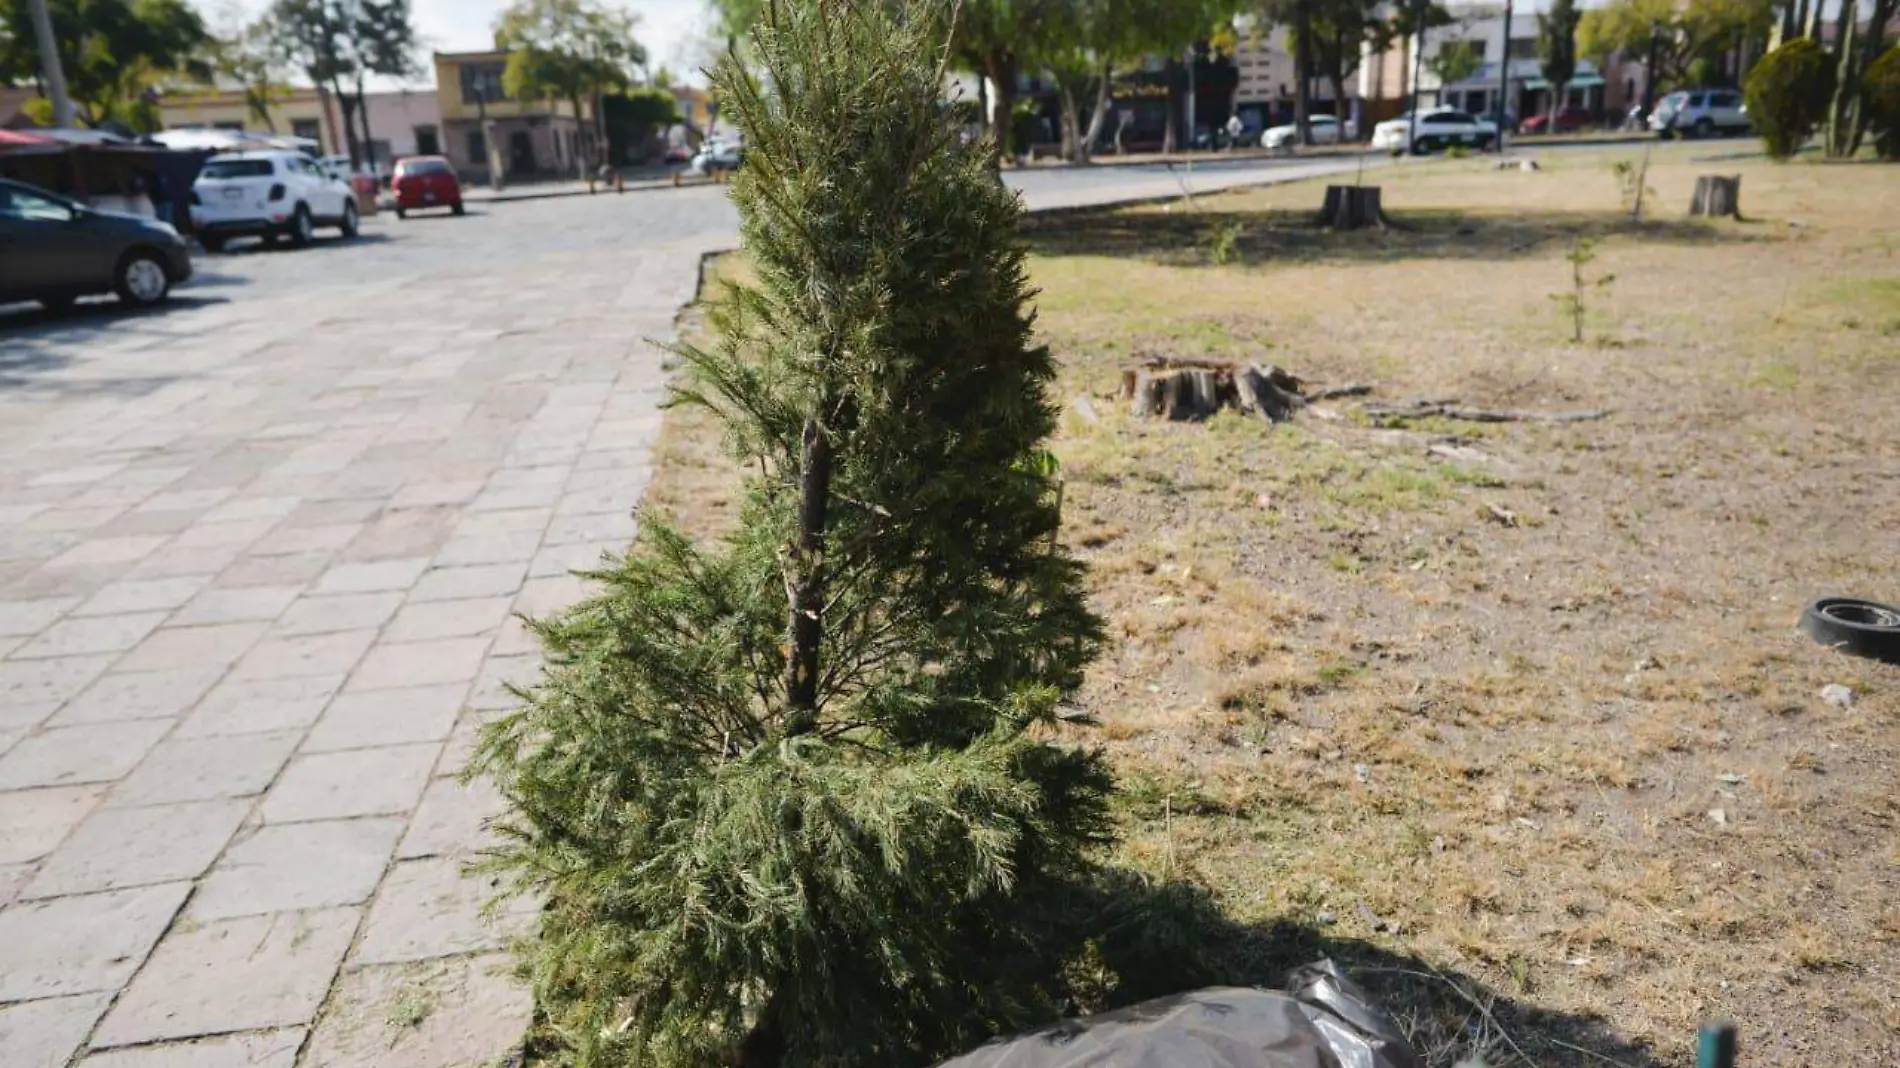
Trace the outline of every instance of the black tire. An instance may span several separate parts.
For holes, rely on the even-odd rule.
[[[354,239],[360,231],[360,222],[358,210],[353,200],[345,203],[343,214],[339,226],[339,231],[342,239]]]
[[[1893,664],[1900,664],[1900,608],[1852,598],[1830,597],[1819,599],[1804,612],[1800,622],[1800,629],[1815,641],[1845,653]]]
[[[1705,116],[1695,121],[1693,128],[1693,136],[1699,140],[1707,140],[1715,135],[1715,125],[1709,117]]]
[[[160,255],[148,250],[133,249],[122,257],[115,271],[115,291],[122,302],[137,307],[151,307],[163,302],[169,294],[171,280]]]
[[[458,201],[451,206],[452,214],[456,216],[462,216],[466,214],[464,202]]]
[[[293,247],[300,248],[307,248],[314,241],[314,222],[306,206],[298,204],[287,227],[287,235]]]
[[[226,246],[226,239],[219,235],[206,234],[199,237],[200,243],[206,252],[215,254],[223,251]]]
[[[399,220],[406,220],[406,209],[399,206],[395,208],[395,214]]]
[[[41,297],[37,302],[47,311],[53,313],[63,313],[72,309],[76,303],[77,298],[72,296],[60,296],[56,297]]]

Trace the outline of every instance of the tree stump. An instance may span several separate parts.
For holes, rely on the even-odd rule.
[[[1328,185],[1320,218],[1320,225],[1337,230],[1355,230],[1364,228],[1385,229],[1388,225],[1382,209],[1382,187]]]
[[[1271,422],[1282,422],[1290,420],[1295,410],[1305,406],[1306,402],[1299,392],[1299,381],[1280,368],[1252,365],[1235,371],[1233,376],[1237,405],[1241,411],[1261,416]]]
[[[1739,218],[1739,192],[1741,179],[1739,175],[1728,176],[1706,175],[1697,178],[1690,214],[1694,216],[1723,217]]]

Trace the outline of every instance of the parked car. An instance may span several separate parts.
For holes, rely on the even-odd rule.
[[[1740,91],[1731,89],[1695,89],[1669,93],[1659,101],[1649,119],[1649,128],[1665,140],[1679,135],[1703,138],[1723,133],[1748,133],[1752,128]]]
[[[691,173],[708,175],[721,171],[736,171],[741,164],[743,157],[743,147],[736,143],[717,140],[705,141],[689,163],[688,169]]]
[[[673,145],[666,149],[663,161],[667,164],[685,164],[690,162],[694,153],[690,148],[684,145]]]
[[[232,237],[261,236],[268,243],[287,236],[295,247],[310,245],[317,227],[335,226],[344,238],[352,238],[359,232],[359,213],[349,184],[331,177],[310,157],[286,149],[228,153],[208,159],[193,187],[192,220],[206,251],[219,252]]]
[[[1495,143],[1498,128],[1491,121],[1476,118],[1464,112],[1446,108],[1432,108],[1418,113],[1415,131],[1409,113],[1375,126],[1371,145],[1376,149],[1399,150],[1415,153],[1424,153],[1455,145],[1483,148]]]
[[[465,214],[462,188],[458,176],[447,159],[440,156],[405,157],[397,162],[392,181],[392,190],[397,218],[406,218],[409,211],[427,208],[447,208],[455,215]]]
[[[173,226],[156,220],[92,209],[28,184],[0,179],[0,303],[31,300],[55,310],[70,306],[78,297],[113,292],[129,305],[150,306],[165,300],[172,287],[190,278],[193,269],[186,243]]]
[[[379,186],[385,184],[389,176],[388,168],[382,163],[367,163],[352,167],[349,155],[330,155],[319,158],[318,162],[321,169],[332,177],[347,183],[356,175],[366,175],[374,178]]]
[[[1591,124],[1594,120],[1589,111],[1578,106],[1566,106],[1557,113],[1554,126],[1549,113],[1540,113],[1527,117],[1519,127],[1520,132],[1526,134],[1541,134],[1550,132],[1563,133],[1573,132]]]
[[[1312,144],[1318,145],[1332,145],[1355,138],[1356,132],[1351,121],[1342,125],[1334,115],[1310,115],[1308,121]],[[1261,135],[1260,143],[1263,148],[1276,151],[1291,151],[1298,147],[1299,142],[1296,125],[1289,125],[1270,127]]]

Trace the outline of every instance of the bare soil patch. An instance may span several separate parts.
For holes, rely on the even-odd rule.
[[[1804,603],[1829,592],[1900,600],[1900,232],[1868,221],[1900,217],[1900,173],[1886,167],[1692,161],[1695,145],[1655,151],[1651,222],[1629,221],[1609,166],[1642,147],[1545,155],[1541,172],[1497,171],[1479,158],[1369,171],[1400,230],[1336,234],[1314,228],[1323,182],[1196,198],[1195,210],[1160,206],[1039,216],[1029,224],[1044,336],[1062,359],[1064,538],[1085,559],[1112,638],[1078,702],[1075,740],[1109,747],[1126,787],[1126,863],[1205,887],[1266,970],[1326,951],[1357,964],[1409,1018],[1437,1064],[1481,1045],[1494,1063],[1686,1063],[1701,1021],[1738,1020],[1748,1064],[1868,1064],[1900,1061],[1900,669],[1839,656],[1795,631]],[[1112,397],[1124,365],[1154,354],[1276,364],[1317,385],[1372,382],[1374,395],[1323,402],[1278,427],[1231,412],[1199,423],[1136,417]],[[732,522],[732,468],[703,415],[671,414],[650,504],[708,536]],[[1481,423],[1440,415],[1373,418],[1362,406],[1405,407],[1418,399],[1511,411],[1609,410],[1593,421]],[[1591,270],[1616,279],[1585,294],[1588,342],[1576,346],[1553,296],[1569,291],[1568,253],[1582,236],[1597,241]],[[1685,219],[1695,176],[1741,173],[1743,222]],[[1817,696],[1831,682],[1854,690],[1848,708]]]

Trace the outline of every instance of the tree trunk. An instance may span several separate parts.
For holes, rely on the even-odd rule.
[[[1886,28],[1900,10],[1900,0],[1876,0],[1872,17],[1869,21],[1867,33],[1862,37],[1857,77],[1863,77],[1868,68],[1884,53],[1886,46]],[[1866,107],[1856,107],[1856,120],[1847,156],[1851,157],[1858,153],[1872,116]]]
[[[1164,69],[1167,83],[1167,104],[1163,146],[1162,150],[1164,154],[1173,154],[1179,147],[1178,139],[1179,85],[1180,66],[1178,58],[1170,57],[1166,62]]]
[[[334,98],[320,80],[315,82],[319,100],[319,104],[322,111],[323,125],[328,129],[331,147],[340,147],[340,139],[337,127],[338,118],[332,104]]]
[[[826,578],[824,553],[832,459],[830,438],[815,416],[808,416],[803,427],[797,540],[790,568],[791,653],[787,665],[787,734],[794,736],[811,732],[816,727],[819,657],[823,634],[822,617]]]
[[[1328,73],[1328,81],[1333,94],[1334,116],[1337,123],[1340,143],[1345,143],[1348,139],[1346,135],[1346,125],[1349,115],[1345,93],[1345,79],[1343,74],[1335,71]]]
[[[1078,162],[1088,162],[1092,155],[1093,149],[1105,128],[1108,112],[1112,105],[1111,94],[1111,68],[1104,62],[1099,72],[1094,104],[1088,127],[1082,138],[1081,149]]]
[[[1018,67],[1015,57],[1005,50],[993,49],[986,58],[986,76],[994,84],[993,133],[997,162],[1009,156]]]
[[[1296,141],[1303,146],[1309,146],[1311,142],[1309,85],[1311,77],[1311,60],[1310,37],[1311,28],[1310,11],[1311,0],[1297,0],[1295,11],[1295,115]]]
[[[1741,180],[1740,175],[1730,176],[1705,175],[1697,178],[1690,212],[1691,216],[1724,217],[1739,218],[1739,192]]]
[[[1064,159],[1074,162],[1081,162],[1080,135],[1080,119],[1073,86],[1065,83],[1061,85],[1058,92],[1061,127],[1061,151]]]
[[[1848,154],[1853,140],[1853,128],[1857,125],[1860,95],[1858,60],[1860,53],[1856,42],[1858,5],[1851,2],[1842,2],[1835,28],[1835,45],[1838,57],[1834,90],[1829,109],[1825,145],[1826,154],[1831,158],[1840,158]]]
[[[373,135],[368,112],[365,89],[360,76],[356,83],[357,110],[360,117],[361,136],[363,151],[371,173],[375,172],[376,160]]]
[[[354,114],[354,99],[342,89],[340,79],[332,81],[332,91],[337,101],[343,125],[347,152],[353,169],[360,157],[360,142],[358,138]]]

